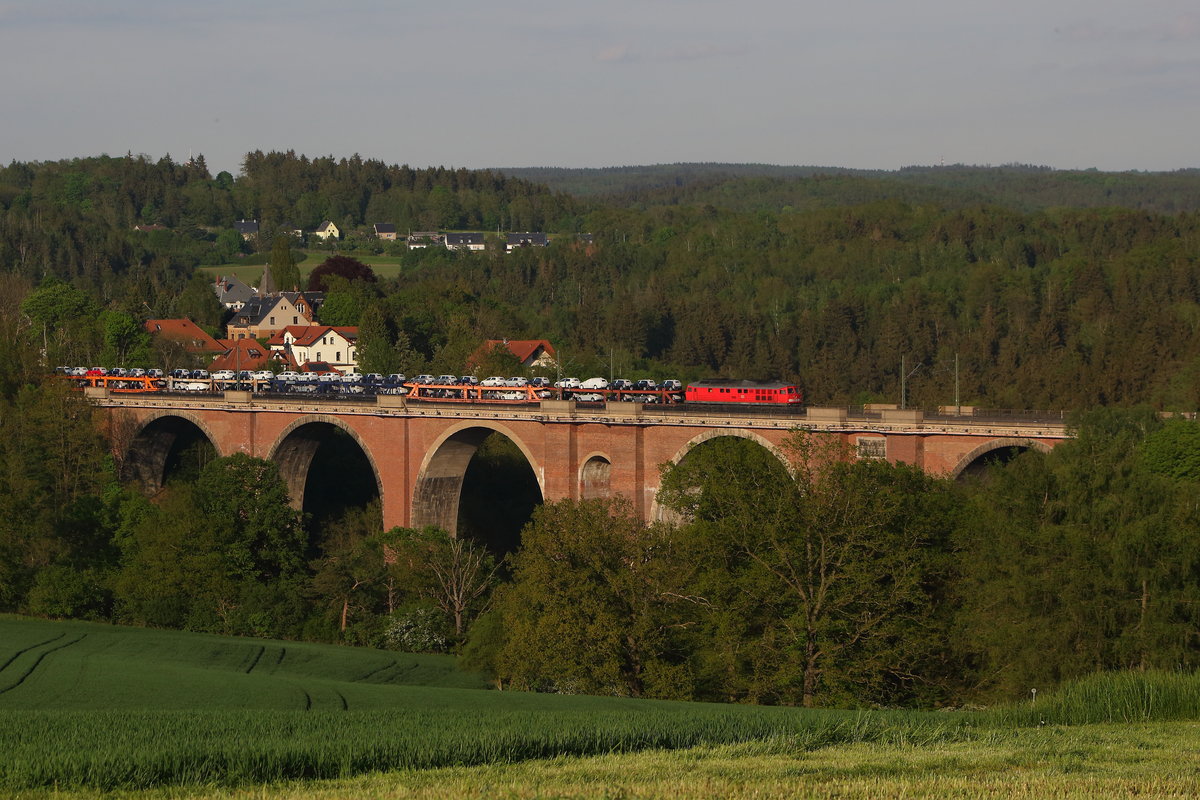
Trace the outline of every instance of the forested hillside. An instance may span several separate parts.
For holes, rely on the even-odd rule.
[[[709,203],[736,210],[765,210],[800,209],[834,205],[855,205],[886,197],[912,203],[931,203],[956,208],[968,205],[995,204],[1022,210],[1056,207],[1095,208],[1115,206],[1168,213],[1200,210],[1200,169],[1189,169],[1166,173],[1127,172],[1105,173],[1094,170],[1063,170],[1027,165],[981,167],[964,165],[908,167],[895,171],[755,164],[686,163],[648,166],[583,169],[559,168],[503,168],[498,171],[575,195],[601,197],[613,202],[642,204]]]
[[[507,256],[495,249],[478,255],[419,250],[405,255],[405,272],[398,281],[343,286],[338,324],[364,324],[367,349],[387,363],[397,347],[410,368],[457,373],[480,339],[506,337],[548,338],[565,353],[567,371],[639,375],[783,377],[804,383],[811,403],[898,401],[901,361],[918,370],[910,383],[912,401],[927,406],[954,402],[955,358],[961,403],[1010,408],[1076,408],[1105,403],[1151,403],[1163,408],[1192,410],[1200,399],[1200,280],[1200,217],[1197,212],[1157,213],[1117,207],[1022,210],[967,172],[915,171],[881,177],[748,178],[712,186],[687,184],[663,203],[579,200],[497,174],[388,166],[372,161],[251,153],[241,176],[209,176],[201,158],[187,165],[129,157],[12,165],[0,171],[0,261],[14,310],[25,295],[50,278],[64,281],[88,300],[75,311],[93,319],[104,310],[133,320],[188,314],[211,327],[220,322],[194,266],[257,258],[230,226],[239,218],[263,220],[258,247],[270,251],[272,229],[336,218],[349,232],[378,220],[420,228],[543,229],[559,235],[552,246]],[[1067,198],[1076,188],[1127,184],[1145,194],[1147,205],[1196,205],[1179,199],[1200,179],[1187,174],[1149,178],[1013,170],[1008,175]],[[931,184],[912,202],[891,197],[885,186],[918,186],[920,176],[957,176],[988,204],[941,204]],[[94,326],[71,347],[71,361],[93,361],[104,347],[103,332]],[[798,205],[780,205],[772,191],[808,185]],[[60,314],[47,311],[24,328],[60,327]],[[379,247],[372,239],[349,236],[340,248]],[[577,231],[593,234],[586,248],[569,235]],[[162,226],[145,232],[132,230],[137,223]],[[778,210],[736,210],[763,203]]]
[[[372,161],[250,153],[241,175],[210,175],[203,162],[102,157],[0,168],[0,385],[0,609],[220,632],[359,642],[425,651],[461,647],[501,683],[538,689],[803,704],[939,704],[1004,695],[1099,668],[1196,665],[1196,601],[1194,423],[1111,409],[1121,405],[1193,412],[1200,404],[1200,218],[1189,173],[1155,178],[1014,171],[1013,176],[957,173],[735,177],[581,199],[499,173],[414,169]],[[119,466],[88,405],[46,374],[57,364],[174,367],[179,351],[152,347],[142,321],[185,314],[214,330],[223,320],[202,265],[257,264],[302,245],[285,232],[327,219],[346,229],[342,241],[306,244],[311,255],[391,256],[398,278],[329,278],[324,322],[359,326],[362,371],[460,373],[482,339],[549,338],[567,375],[781,377],[800,381],[811,404],[899,402],[902,367],[912,406],[975,405],[1014,409],[1104,409],[1081,418],[1079,438],[1048,455],[1025,456],[988,482],[964,489],[891,465],[855,462],[810,484],[758,454],[720,453],[676,477],[673,504],[692,524],[646,533],[619,503],[547,505],[524,532],[538,547],[486,548],[433,531],[383,531],[372,498],[299,515],[272,463],[217,457],[200,442],[181,450],[165,491],[151,500],[119,482]],[[464,228],[488,232],[488,250],[472,253],[380,243],[369,234],[373,221],[426,230]],[[849,535],[855,548],[835,565],[837,607],[814,610],[804,583],[779,577]],[[472,563],[470,599],[454,601],[438,588],[446,563]],[[505,254],[495,229],[546,230],[552,243]],[[587,604],[602,625],[586,636],[555,623]],[[232,225],[243,217],[261,220],[260,239],[245,242]],[[344,478],[354,447],[319,468]],[[525,462],[482,448],[506,475]],[[547,553],[584,566],[572,580]],[[1112,204],[1097,201],[1110,178]]]

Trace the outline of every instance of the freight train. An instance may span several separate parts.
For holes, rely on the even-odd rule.
[[[631,381],[620,379],[610,382],[598,377],[582,381],[568,377],[551,385],[545,379],[489,378],[479,381],[472,377],[432,376],[375,375],[343,374],[241,372],[237,374],[174,371],[170,376],[154,370],[111,371],[100,368],[59,368],[56,372],[81,387],[103,387],[116,394],[177,393],[210,393],[238,389],[266,395],[323,395],[337,397],[400,395],[416,401],[522,404],[552,399],[573,400],[583,404],[621,401],[654,404],[686,404],[702,407],[733,406],[783,407],[802,408],[804,401],[802,389],[794,383],[782,382],[717,379],[698,381],[685,386],[678,381]]]

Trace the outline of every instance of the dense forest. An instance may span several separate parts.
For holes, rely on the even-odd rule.
[[[251,152],[238,176],[209,173],[202,158],[101,157],[0,167],[0,370],[0,609],[233,633],[334,640],[421,650],[457,649],[502,685],[547,690],[820,705],[944,705],[1002,697],[1098,668],[1196,666],[1195,452],[1195,424],[1156,414],[1200,407],[1200,175],[1065,173],[1033,168],[923,168],[887,174],[695,164],[566,176],[551,188],[526,175],[388,166],[378,161]],[[371,496],[321,516],[295,514],[271,464],[193,449],[179,455],[170,485],[151,499],[120,483],[120,463],[83,400],[45,376],[58,363],[171,367],[180,354],[154,345],[139,327],[144,319],[186,315],[215,331],[224,318],[200,265],[263,263],[326,218],[347,231],[342,241],[311,248],[354,257],[390,247],[403,266],[398,278],[329,278],[325,322],[359,326],[364,371],[459,372],[483,338],[549,338],[569,375],[780,377],[800,381],[811,404],[898,402],[903,368],[913,406],[964,405],[1075,410],[1079,436],[1049,454],[1026,454],[973,486],[948,485],[898,466],[824,457],[819,468],[785,470],[758,451],[708,449],[667,477],[664,499],[687,524],[644,528],[619,501],[544,505],[512,548],[427,531],[382,531]],[[409,230],[546,230],[552,245],[505,254],[495,238],[481,254],[380,245],[363,231],[381,220]],[[805,553],[843,546],[824,606],[814,607]],[[260,239],[247,243],[232,227],[237,219],[259,219]],[[500,443],[484,454],[505,471],[512,456]],[[799,437],[791,452],[797,466],[813,445]]]
[[[708,202],[742,211],[801,209],[832,205],[856,205],[886,196],[909,203],[928,203],[955,208],[992,203],[1023,211],[1055,207],[1091,208],[1116,207],[1169,213],[1200,210],[1200,169],[1186,169],[1169,173],[1074,171],[1019,164],[990,167],[954,165],[908,167],[891,171],[804,166],[790,167],[760,164],[685,163],[664,165],[583,169],[557,168],[506,168],[498,171],[580,197],[600,197],[616,202],[646,205]]]
[[[1198,212],[1154,213],[1118,207],[1020,210],[999,202],[962,207],[905,201],[890,194],[887,180],[840,191],[806,209],[739,211],[709,202],[650,205],[578,200],[499,174],[389,167],[378,162],[251,153],[239,178],[209,176],[201,158],[187,165],[129,157],[12,165],[0,171],[0,266],[14,292],[58,279],[90,299],[95,308],[138,318],[185,315],[216,330],[221,312],[208,301],[196,265],[232,263],[268,254],[274,237],[261,235],[255,256],[230,226],[240,217],[305,227],[335,217],[350,231],[385,217],[402,226],[543,229],[559,236],[551,247],[512,254],[412,251],[400,279],[342,287],[337,324],[365,324],[377,357],[398,346],[405,362],[453,373],[484,338],[547,338],[564,352],[567,370],[607,375],[609,363],[629,377],[781,377],[802,382],[814,404],[898,401],[901,363],[921,366],[910,385],[914,404],[951,404],[957,379],[961,403],[1006,408],[1082,408],[1097,404],[1149,403],[1164,409],[1193,410],[1200,396],[1200,289],[1196,277],[1200,232]],[[732,178],[717,194],[754,196],[760,178]],[[74,347],[70,361],[94,361],[103,345],[98,335]],[[161,230],[133,231],[138,223],[162,225]],[[592,233],[589,247],[568,234]],[[1056,173],[1031,175],[1049,183]],[[1074,173],[1057,179],[1072,186]]]

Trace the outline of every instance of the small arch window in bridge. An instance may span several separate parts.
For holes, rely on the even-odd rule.
[[[860,459],[881,459],[886,458],[886,438],[877,436],[875,437],[860,437],[856,440],[857,450],[857,457]]]

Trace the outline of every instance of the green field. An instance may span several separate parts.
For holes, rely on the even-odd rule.
[[[449,658],[350,648],[0,616],[0,795],[55,796],[118,791],[200,796],[593,797],[787,796],[802,784],[818,796],[1002,796],[1009,771],[1057,796],[1124,796],[1133,785],[1152,796],[1188,796],[1198,787],[1200,726],[1187,720],[1200,719],[1200,696],[1194,676],[1156,675],[1085,681],[1057,698],[990,713],[822,711],[484,691],[479,677],[457,671]],[[1089,785],[1097,792],[1075,795],[1058,789]]]
[[[225,265],[203,265],[196,268],[199,271],[215,277],[232,275],[252,286],[257,285],[263,273],[264,265],[223,264]],[[379,278],[386,279],[398,277],[402,270],[401,259],[397,256],[354,255],[353,258],[370,266]],[[333,253],[323,251],[308,252],[308,257],[297,264],[302,280],[306,280],[310,272]]]

